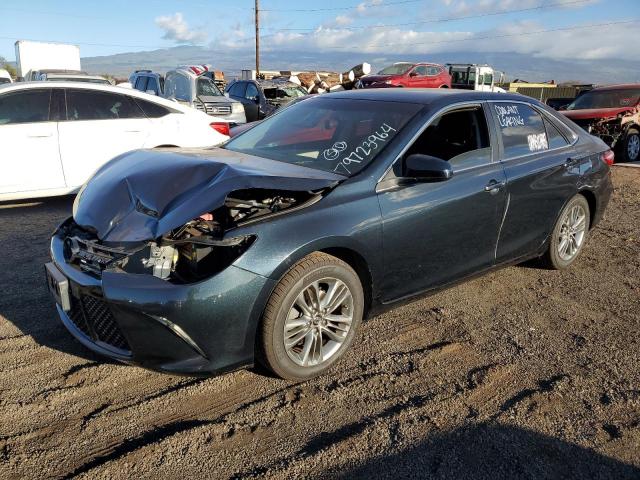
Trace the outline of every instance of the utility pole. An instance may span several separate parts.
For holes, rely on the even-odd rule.
[[[260,76],[260,67],[259,44],[259,0],[255,0],[255,47],[256,77]]]

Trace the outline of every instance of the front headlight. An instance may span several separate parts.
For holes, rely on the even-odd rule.
[[[244,106],[239,102],[233,102],[232,105],[232,113],[239,113],[244,112]]]

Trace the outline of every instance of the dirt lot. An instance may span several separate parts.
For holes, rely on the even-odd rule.
[[[408,478],[640,478],[640,168],[614,168],[616,192],[603,223],[594,231],[578,264],[566,272],[550,272],[527,266],[510,267],[365,322],[355,348],[330,375],[295,385],[247,370],[209,379],[174,377],[108,362],[91,354],[72,339],[58,320],[42,279],[49,232],[71,209],[71,199],[56,199],[34,204],[0,205],[0,478],[82,477],[87,478],[207,477],[212,478]]]

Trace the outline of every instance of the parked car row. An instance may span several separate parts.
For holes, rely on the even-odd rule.
[[[138,70],[129,77],[129,82],[134,89],[159,96],[199,110],[208,114],[223,118],[232,126],[247,122],[245,108],[241,102],[226,97],[209,77],[201,73],[195,73],[194,69],[187,67],[182,67],[168,71],[164,76],[149,70]]]

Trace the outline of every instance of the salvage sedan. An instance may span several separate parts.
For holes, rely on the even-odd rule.
[[[537,101],[516,95],[439,90],[381,89],[328,94],[294,104],[229,141],[222,148],[190,151],[136,151],[123,155],[101,168],[77,195],[72,216],[57,228],[51,242],[52,261],[46,265],[48,282],[64,325],[86,347],[115,359],[166,372],[205,375],[245,367],[257,361],[286,379],[306,379],[325,372],[349,350],[362,320],[398,302],[494,268],[535,258],[553,269],[567,268],[579,256],[591,228],[600,220],[612,191],[609,166],[614,157],[606,145]]]
[[[640,160],[640,84],[625,84],[596,88],[580,96],[570,104],[561,112],[566,116],[590,133],[600,138],[617,151],[617,158],[623,162],[634,162]]]

